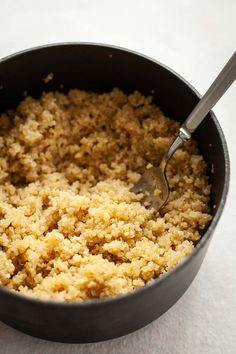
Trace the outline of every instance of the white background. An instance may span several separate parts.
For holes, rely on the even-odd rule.
[[[28,47],[49,43],[64,41],[93,41],[119,45],[142,52],[170,66],[193,84],[200,93],[204,93],[219,71],[236,48],[236,0],[109,0],[39,0],[0,0],[0,58]],[[228,201],[222,218],[215,233],[204,263],[193,284],[176,305],[160,318],[145,328],[122,338],[97,344],[76,345],[52,343],[30,337],[8,327],[0,322],[0,354],[22,353],[27,354],[65,354],[69,353],[120,354],[152,354],[157,353],[170,354],[214,354],[236,354],[236,230],[235,226],[236,216],[236,85],[234,85],[218,104],[214,110],[223,128],[229,146],[231,161],[231,185]]]

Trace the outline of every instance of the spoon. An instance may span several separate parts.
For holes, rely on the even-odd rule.
[[[212,108],[224,94],[236,78],[236,51],[234,53],[200,101],[185,121],[180,128],[176,137],[164,155],[159,166],[148,168],[135,185],[131,188],[131,192],[138,193],[142,193],[143,197],[141,201],[145,206],[154,208],[157,212],[164,206],[168,199],[169,195],[169,185],[166,176],[166,168],[170,159],[178,148],[181,147],[184,142],[190,139],[192,134],[200,124]]]

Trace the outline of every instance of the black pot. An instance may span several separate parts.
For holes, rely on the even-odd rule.
[[[45,339],[63,342],[91,342],[104,340],[124,335],[146,325],[167,311],[182,295],[190,285],[197,273],[204,258],[212,235],[221,215],[226,199],[229,183],[229,159],[226,143],[220,126],[212,111],[198,129],[195,136],[199,143],[200,149],[207,163],[208,171],[212,185],[211,204],[214,217],[192,254],[181,264],[160,279],[156,279],[152,285],[146,286],[127,295],[101,300],[93,300],[82,303],[59,303],[36,300],[16,294],[0,286],[0,319],[15,328],[32,335]],[[136,89],[147,95],[151,93],[155,98],[156,103],[161,107],[165,114],[176,120],[183,121],[199,100],[199,95],[185,80],[168,68],[157,62],[139,54],[119,48],[97,44],[74,43],[45,46],[28,50],[8,57],[0,61],[0,111],[15,107],[24,97],[24,91],[36,97],[40,95],[43,90],[62,90],[61,83],[65,92],[71,88],[79,88],[101,92],[110,90],[114,87],[118,87],[129,93]],[[54,79],[47,84],[41,80],[51,72],[54,74]],[[214,174],[210,173],[214,163]]]

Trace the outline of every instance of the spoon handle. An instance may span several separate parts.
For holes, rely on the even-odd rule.
[[[177,136],[169,148],[164,155],[160,165],[161,168],[164,172],[168,161],[172,156],[177,149],[187,140],[191,138],[191,135],[200,124],[212,108],[224,94],[230,86],[236,79],[236,51],[234,53],[215,80],[185,121],[180,128]]]
[[[183,129],[187,129],[188,133],[191,135],[199,125],[212,108],[224,94],[236,78],[236,51],[234,53],[222,70],[207,91],[194,109],[190,114],[186,120],[183,125]]]

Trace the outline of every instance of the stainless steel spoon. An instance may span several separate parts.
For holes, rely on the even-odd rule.
[[[146,170],[139,180],[131,189],[132,192],[137,193],[142,193],[143,197],[141,201],[145,206],[154,208],[158,211],[167,202],[169,195],[169,187],[166,175],[166,169],[168,162],[175,152],[185,141],[190,139],[192,134],[200,124],[212,108],[224,94],[236,78],[236,51],[234,53],[200,101],[182,125],[178,132],[178,134],[164,155],[160,164],[158,167],[152,167]]]

